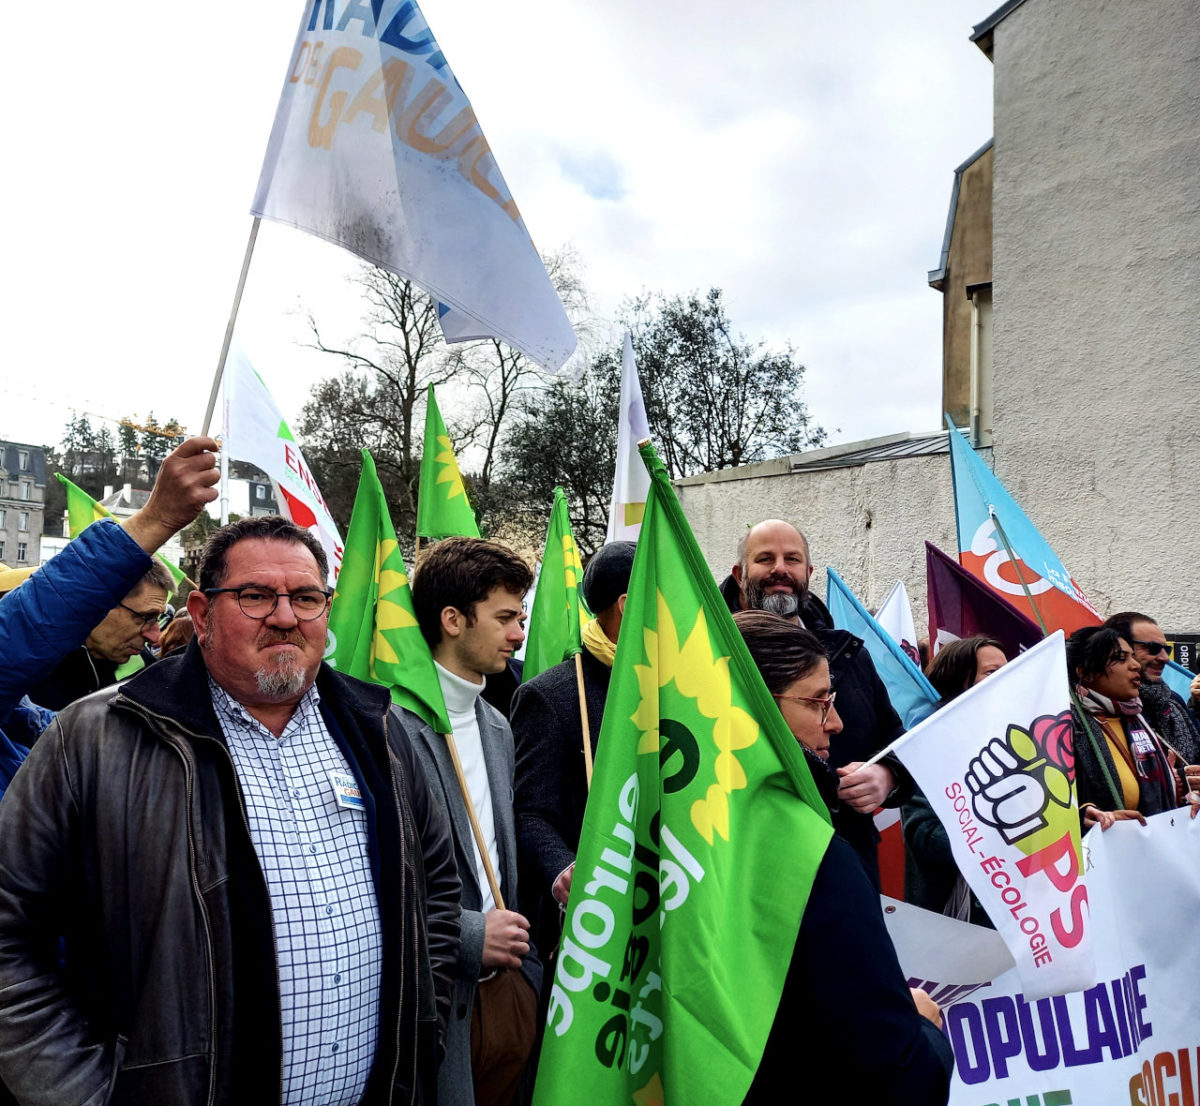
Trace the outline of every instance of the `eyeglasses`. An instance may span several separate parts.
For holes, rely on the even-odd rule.
[[[140,624],[140,630],[143,632],[149,628],[152,624],[157,625],[164,612],[158,611],[141,612],[133,609],[120,601],[117,605],[131,614]]]
[[[779,694],[772,697],[778,700],[783,699],[817,704],[821,707],[820,720],[821,724],[825,723],[836,699],[836,691],[832,691],[828,697],[809,697],[785,695]]]
[[[300,621],[312,621],[319,618],[327,609],[333,592],[316,588],[305,588],[292,593],[278,593],[272,589],[255,585],[233,588],[212,588],[203,590],[203,594],[210,597],[224,593],[235,594],[240,609],[247,617],[263,621],[275,611],[280,598],[288,598],[295,618]]]
[[[1131,644],[1144,648],[1150,656],[1157,656],[1164,651],[1168,657],[1173,657],[1173,646],[1167,642],[1149,641],[1141,641],[1134,639],[1130,639]]]

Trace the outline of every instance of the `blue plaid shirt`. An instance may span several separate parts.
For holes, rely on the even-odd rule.
[[[336,1106],[357,1103],[365,1092],[378,1038],[381,973],[381,926],[370,862],[365,811],[340,805],[330,772],[350,773],[350,768],[322,718],[316,686],[307,691],[279,739],[209,678],[212,700],[240,782],[253,843],[269,889],[279,981],[283,1048],[283,1103],[287,1106]]]

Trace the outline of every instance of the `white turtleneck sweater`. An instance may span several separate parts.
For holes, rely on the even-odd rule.
[[[492,798],[476,711],[476,701],[484,689],[484,683],[475,684],[453,673],[435,662],[436,668],[456,746],[476,815],[486,842],[492,866],[499,880],[500,872]],[[472,834],[472,845],[477,883],[481,892],[482,912],[486,913],[496,906],[477,845]]]

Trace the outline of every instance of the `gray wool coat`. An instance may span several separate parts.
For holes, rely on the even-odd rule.
[[[427,777],[430,791],[450,821],[457,869],[462,882],[460,953],[454,976],[445,1055],[438,1074],[439,1106],[474,1106],[470,1048],[472,1007],[482,966],[485,920],[474,858],[474,841],[465,805],[445,739],[412,712],[393,705]],[[491,791],[499,862],[497,874],[507,909],[517,910],[517,851],[513,812],[514,747],[511,730],[501,714],[480,698],[476,703],[476,713]],[[538,995],[541,986],[542,968],[532,943],[520,970]]]

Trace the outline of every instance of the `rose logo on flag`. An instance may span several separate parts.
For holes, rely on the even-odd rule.
[[[1074,776],[1071,717],[1069,711],[1056,715],[1044,715],[1035,719],[1027,731],[1016,725],[1009,725],[1006,740],[992,738],[969,764],[964,780],[972,795],[972,809],[980,821],[998,830],[1008,844],[1017,844],[1049,826],[1069,828],[1069,823],[1077,817],[1072,808],[1072,783]]]

